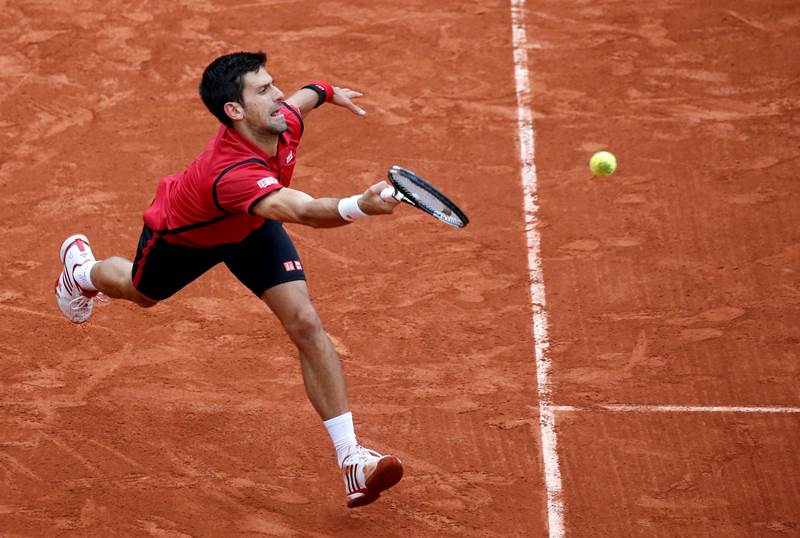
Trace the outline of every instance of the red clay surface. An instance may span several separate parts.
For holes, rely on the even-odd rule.
[[[740,0],[713,2],[536,2],[527,18],[529,39],[541,46],[531,52],[542,224],[542,255],[548,302],[554,404],[586,406],[611,403],[735,406],[800,406],[800,184],[797,179],[800,151],[800,7],[795,1],[761,2]],[[800,415],[607,413],[590,411],[557,414],[567,537],[739,537],[800,536]],[[605,147],[615,152],[621,164],[615,176],[590,180],[585,166],[589,154]]]
[[[507,5],[474,3],[451,13],[434,2],[317,3],[113,2],[5,3],[2,17],[3,233],[2,423],[0,446],[0,534],[85,536],[504,536],[544,532],[542,479],[536,444],[524,234],[516,159],[509,17]],[[219,53],[262,47],[272,56],[268,68],[287,92],[319,77],[365,91],[366,119],[326,106],[307,119],[294,185],[316,195],[351,195],[381,178],[392,163],[404,164],[430,178],[463,204],[474,222],[462,232],[406,209],[395,216],[331,231],[292,227],[320,313],[343,356],[360,440],[369,447],[398,455],[407,466],[405,479],[373,505],[351,512],[344,507],[344,487],[327,434],[305,397],[294,349],[267,309],[221,267],[155,309],[143,311],[126,304],[100,304],[86,326],[72,326],[61,317],[52,295],[60,243],[69,232],[86,232],[98,256],[134,255],[142,217],[160,176],[186,166],[217,128],[195,92],[203,67]],[[477,35],[484,35],[482,48],[471,46]],[[451,99],[457,86],[464,101]]]
[[[315,2],[9,2],[0,0],[0,182],[3,188],[0,401],[0,534],[6,536],[288,536],[421,537],[548,536],[530,321],[528,270],[519,171],[509,5],[505,1]],[[544,273],[548,298],[554,404],[590,406],[599,403],[798,406],[800,318],[800,188],[793,172],[799,162],[800,10],[793,1],[644,3],[532,1],[527,19],[534,99]],[[202,68],[219,53],[263,47],[271,56],[268,68],[287,92],[316,77],[365,91],[366,119],[327,107],[309,116],[294,185],[315,195],[350,195],[398,162],[433,180],[464,206],[473,223],[456,231],[406,209],[395,216],[322,232],[292,226],[317,306],[344,359],[359,436],[363,443],[403,458],[407,473],[399,485],[369,507],[348,512],[330,441],[304,394],[294,350],[266,308],[220,267],[152,311],[121,303],[99,304],[90,323],[75,327],[62,318],[51,296],[62,238],[79,231],[88,235],[98,256],[133,256],[142,216],[159,178],[188,164],[217,127],[195,93]],[[583,412],[557,414],[567,536],[800,536],[800,416]],[[601,147],[613,150],[621,161],[618,174],[601,181],[588,178],[587,157]]]

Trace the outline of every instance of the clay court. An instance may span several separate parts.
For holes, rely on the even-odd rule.
[[[314,2],[309,0],[0,1],[0,178],[3,220],[0,301],[0,536],[71,536],[246,537],[677,537],[750,538],[800,536],[800,181],[800,5],[794,0],[644,1],[535,0]],[[287,93],[316,78],[364,91],[365,119],[325,106],[308,117],[293,186],[316,196],[347,196],[363,190],[395,162],[417,171],[457,201],[471,218],[469,227],[456,231],[406,206],[393,215],[331,230],[288,227],[300,251],[316,306],[342,356],[360,441],[404,460],[404,480],[369,507],[348,511],[330,440],[305,395],[294,348],[267,308],[220,266],[153,310],[116,302],[97,304],[91,321],[79,326],[64,320],[52,297],[61,240],[75,232],[87,234],[98,257],[134,255],[142,220],[159,178],[187,166],[218,128],[195,90],[203,69],[217,54],[261,48],[270,55],[268,69]],[[586,163],[601,148],[613,151],[621,163],[613,177],[592,179]]]

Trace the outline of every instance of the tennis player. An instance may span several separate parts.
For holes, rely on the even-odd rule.
[[[340,360],[311,301],[298,252],[283,227],[284,221],[316,227],[337,227],[374,215],[392,214],[398,202],[394,198],[382,199],[380,193],[389,183],[378,182],[359,195],[343,198],[316,198],[290,187],[305,119],[312,110],[327,102],[362,116],[366,113],[352,100],[362,94],[321,81],[312,82],[286,98],[265,68],[267,56],[262,52],[238,52],[218,57],[204,71],[198,90],[205,106],[223,124],[201,153],[183,172],[160,179],[152,205],[144,213],[144,224],[134,262],[117,256],[96,261],[86,235],[70,235],[59,248],[63,269],[55,285],[56,302],[66,317],[74,323],[83,323],[91,316],[94,297],[99,293],[150,307],[168,298],[221,262],[275,314],[298,350],[306,393],[330,434],[344,479],[347,506],[351,508],[371,503],[402,478],[403,468],[399,458],[370,451],[357,443]]]

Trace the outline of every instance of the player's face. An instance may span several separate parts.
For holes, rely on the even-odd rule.
[[[283,92],[275,85],[271,76],[262,66],[257,72],[247,72],[243,78],[243,96],[245,120],[255,132],[264,131],[273,134],[279,134],[287,130],[286,119],[280,110],[284,96]]]

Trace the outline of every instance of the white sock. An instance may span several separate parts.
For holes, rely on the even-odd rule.
[[[94,260],[85,262],[81,265],[75,268],[73,272],[73,278],[81,289],[88,291],[94,291],[97,289],[91,281],[91,269],[98,261]]]
[[[355,437],[353,420],[351,411],[346,413],[324,421],[325,425],[337,452],[338,463],[340,468],[345,457],[353,447],[357,445],[356,435]]]

